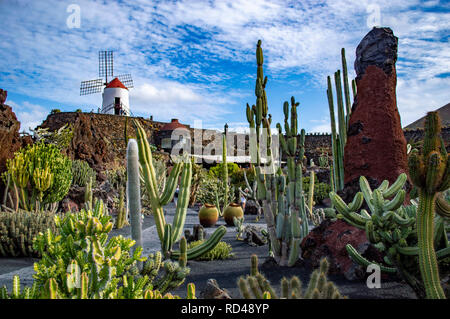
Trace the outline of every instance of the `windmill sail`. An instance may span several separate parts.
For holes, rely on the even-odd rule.
[[[81,83],[80,90],[80,95],[86,95],[90,94],[97,93],[101,92],[103,87],[103,79],[97,79],[95,80],[82,81]]]

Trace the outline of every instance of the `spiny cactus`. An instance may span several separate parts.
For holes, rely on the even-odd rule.
[[[399,274],[412,288],[420,299],[425,297],[425,289],[420,277],[420,272],[418,268],[418,254],[419,254],[417,229],[416,225],[417,207],[412,200],[412,205],[402,206],[406,194],[403,188],[408,177],[403,172],[391,186],[386,179],[377,189],[372,191],[366,178],[360,176],[360,185],[361,191],[356,194],[352,202],[347,204],[335,193],[331,192],[330,197],[334,206],[339,213],[337,217],[358,228],[365,230],[368,240],[380,250],[386,253],[383,264],[379,265],[381,270],[385,272]],[[439,218],[435,220],[437,226],[434,241],[441,249],[437,252],[438,258],[442,260],[450,254],[448,242],[443,220]],[[365,267],[376,262],[369,261],[359,254],[356,249],[349,244],[346,248],[351,258],[360,265]],[[372,214],[361,208],[364,200]]]
[[[153,164],[152,152],[146,136],[146,133],[138,121],[134,121],[137,134],[138,151],[140,165],[140,169],[143,181],[150,199],[156,226],[164,257],[179,258],[181,252],[172,250],[172,245],[179,240],[183,232],[186,216],[190,190],[190,186],[192,174],[192,164],[190,160],[183,161],[179,160],[175,165],[170,174],[162,195],[158,194],[155,172]],[[197,257],[214,248],[226,232],[225,226],[220,226],[205,242],[198,246],[187,251],[187,259],[192,259]],[[170,202],[173,198],[180,174],[181,172],[181,180],[176,211],[172,224],[167,224],[165,220],[163,206]]]
[[[124,188],[120,186],[119,193],[119,197],[118,210],[117,208],[118,213],[116,219],[115,228],[120,229],[125,226],[129,225],[127,215],[127,210],[125,206],[125,201],[124,196],[125,198],[124,192]]]
[[[12,290],[10,294],[5,286],[3,286],[0,290],[0,299],[37,299],[39,296],[37,288],[37,286],[35,283],[30,287],[25,287],[22,291],[21,287],[19,275],[15,275],[13,278]]]
[[[238,240],[242,240],[242,237],[241,237],[243,233],[245,228],[244,225],[244,216],[240,218],[234,217],[233,218],[233,222],[236,228],[236,239]]]
[[[130,139],[128,143],[127,152],[127,203],[130,216],[131,230],[131,238],[136,241],[136,247],[142,247],[142,219],[141,204],[140,185],[139,162],[138,146],[135,139]]]
[[[308,199],[307,204],[308,212],[311,219],[313,216],[313,207],[315,203],[314,202],[314,192],[315,180],[315,176],[314,171],[311,171],[310,174],[310,180],[308,194]]]
[[[56,229],[54,221],[55,213],[44,211],[38,213],[20,210],[16,211],[10,210],[5,211],[0,211],[0,256],[5,257],[39,257],[42,255],[33,248],[33,240],[40,232],[44,232],[48,229],[50,229],[56,233]]]
[[[416,149],[411,151],[408,162],[411,179],[419,192],[419,204],[417,218],[417,230],[419,254],[419,263],[423,281],[425,285],[426,294],[427,298],[438,299],[445,299],[445,295],[440,282],[438,263],[436,255],[434,238],[435,234],[434,227],[435,212],[440,212],[440,209],[436,210],[436,198],[440,192],[446,191],[450,186],[450,164],[449,157],[442,139],[440,135],[441,131],[441,122],[437,112],[428,112],[425,122],[425,134],[422,154]]]
[[[256,154],[251,154],[252,158],[256,155],[256,164],[255,168],[257,185],[256,190],[256,197],[262,204],[265,219],[267,226],[267,232],[270,238],[272,252],[277,263],[292,266],[298,259],[301,239],[308,234],[308,226],[305,200],[302,185],[302,165],[296,159],[302,160],[304,156],[304,147],[305,131],[301,130],[300,136],[298,136],[298,127],[297,108],[299,104],[292,96],[290,107],[288,102],[284,102],[283,109],[285,118],[284,123],[286,138],[284,137],[280,123],[277,124],[282,151],[287,155],[287,178],[282,172],[280,167],[276,172],[272,151],[271,116],[268,112],[267,99],[265,89],[267,82],[267,77],[264,78],[263,69],[263,56],[260,39],[256,47],[257,71],[257,76],[255,92],[256,98],[256,104],[251,109],[247,103],[247,119],[250,125],[251,135],[255,134],[256,146]],[[267,150],[266,162],[262,164],[260,150]],[[266,139],[260,134],[262,128],[266,134]]]
[[[90,167],[88,163],[82,160],[76,160],[72,162],[72,171],[73,179],[72,183],[73,185],[77,185],[81,187],[85,186],[91,179],[95,182],[96,176],[96,172]]]
[[[329,106],[331,122],[332,142],[333,166],[332,164],[333,183],[332,187],[334,192],[343,189],[344,185],[344,168],[343,164],[344,150],[347,138],[347,133],[351,110],[351,105],[349,87],[347,67],[344,47],[341,51],[342,67],[343,79],[341,79],[341,71],[337,70],[334,75],[338,115],[338,131],[336,127],[335,112],[332,85],[330,76],[327,77],[327,94]],[[356,82],[352,81],[353,97],[354,99],[356,95]],[[342,81],[344,85],[344,89],[345,107],[342,90]]]
[[[270,283],[258,270],[258,259],[256,255],[252,255],[251,260],[251,273],[245,277],[240,277],[238,281],[238,287],[243,298],[248,299],[335,299],[345,299],[346,297],[342,296],[335,284],[327,279],[328,267],[328,263],[325,258],[321,260],[319,268],[313,271],[309,283],[304,292],[302,289],[302,283],[298,277],[294,276],[289,279],[283,277],[280,283],[281,287],[280,293],[276,293]]]
[[[226,137],[228,129],[228,125],[226,123],[224,126],[224,131],[222,135],[222,172],[223,180],[221,180],[223,193],[222,191],[219,195],[219,188],[216,192],[215,197],[215,206],[217,207],[220,216],[223,216],[225,209],[230,202],[228,201],[229,197],[229,181],[227,155],[227,142]],[[223,204],[223,206],[220,205],[221,201]],[[234,187],[232,191],[234,194]]]

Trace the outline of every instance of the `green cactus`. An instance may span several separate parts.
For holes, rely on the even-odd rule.
[[[308,224],[305,199],[302,186],[302,163],[297,163],[297,159],[303,160],[304,155],[305,130],[301,130],[300,136],[298,136],[298,127],[297,108],[299,104],[292,96],[290,105],[286,101],[283,106],[285,134],[285,138],[280,123],[277,124],[279,138],[282,151],[287,155],[287,177],[282,173],[281,168],[276,171],[272,151],[271,116],[268,112],[267,99],[265,89],[267,82],[267,77],[263,78],[263,57],[260,39],[257,44],[256,54],[257,58],[257,76],[255,94],[257,98],[256,104],[251,111],[247,103],[247,112],[250,128],[256,130],[256,154],[251,154],[252,158],[256,155],[256,198],[261,201],[271,245],[271,250],[277,263],[283,265],[293,266],[299,257],[300,242],[308,233]],[[263,165],[260,152],[263,148],[267,150],[267,160]],[[261,128],[267,133],[267,138],[260,134]],[[264,173],[268,169],[270,173]]]
[[[223,192],[222,196],[223,206],[221,207],[220,203],[219,194],[220,193],[216,192],[216,196],[215,205],[218,209],[220,217],[221,216],[223,216],[224,211],[228,204],[229,204],[228,200],[229,196],[229,184],[227,154],[227,142],[226,138],[228,127],[226,123],[224,127],[224,132],[222,135],[222,171],[223,179],[222,183],[223,187]]]
[[[255,220],[257,222],[258,222],[261,216],[262,212],[262,208],[257,198],[257,184],[256,178],[253,182],[252,185],[250,185],[245,169],[243,173],[244,175],[244,179],[247,191],[241,190],[243,189],[239,187],[239,193],[243,196],[244,196],[247,201],[250,200],[254,201],[257,210],[257,214]],[[254,170],[253,169],[253,174],[255,174]]]
[[[421,278],[418,262],[419,249],[418,244],[418,231],[416,225],[416,220],[418,208],[414,201],[408,206],[402,206],[406,195],[403,189],[407,179],[407,175],[402,173],[392,185],[385,179],[377,189],[372,191],[366,178],[361,175],[360,180],[361,192],[357,193],[351,203],[347,204],[334,192],[330,192],[330,198],[338,213],[337,217],[358,228],[365,230],[368,240],[377,248],[385,253],[384,264],[379,265],[381,270],[390,273],[396,273],[409,284],[419,298],[424,298],[426,294],[424,284]],[[450,255],[450,251],[443,219],[438,217],[435,222],[439,231],[435,233],[435,242],[441,248],[437,253],[438,259],[445,263],[444,258]],[[363,266],[376,263],[366,259],[358,253],[356,249],[349,244],[346,248],[351,258],[357,263]],[[371,214],[361,207],[365,200]]]
[[[351,105],[349,87],[347,65],[345,55],[345,50],[343,47],[341,51],[342,69],[343,77],[341,80],[341,71],[337,70],[334,74],[335,85],[338,116],[338,129],[336,126],[334,102],[332,86],[330,75],[327,78],[327,94],[330,113],[331,122],[332,142],[333,167],[332,176],[334,184],[332,185],[334,193],[344,188],[344,165],[343,167],[344,150],[347,139],[347,133],[351,111]],[[355,100],[356,92],[356,82],[352,80],[353,98]],[[342,91],[342,82],[344,85],[344,95]],[[345,100],[345,107],[344,104],[344,98]]]
[[[241,237],[243,233],[245,228],[244,225],[244,216],[240,218],[234,217],[233,218],[233,222],[236,228],[236,239],[239,240],[243,240],[243,238]]]
[[[420,270],[425,287],[427,298],[438,299],[445,299],[445,295],[442,287],[440,281],[439,271],[435,248],[435,232],[434,227],[435,211],[440,212],[440,209],[436,210],[436,199],[439,193],[447,190],[450,185],[450,167],[449,156],[440,138],[441,128],[441,122],[437,112],[428,112],[425,123],[425,134],[422,154],[419,154],[418,150],[411,151],[408,162],[411,180],[418,189],[419,193],[419,204],[417,218],[417,230],[419,254],[419,260]]]
[[[10,183],[10,189],[14,191],[19,199],[20,208],[31,211],[37,209],[47,210],[63,199],[68,192],[72,181],[71,161],[67,156],[63,155],[55,145],[51,144],[36,143],[20,150],[14,154],[14,158],[8,160],[6,165],[8,169],[3,174],[3,179],[6,183],[9,175]]]
[[[120,187],[119,191],[119,195],[118,212],[115,224],[115,229],[120,229],[127,225],[129,225],[127,217],[127,210],[125,206],[124,192],[124,188]]]
[[[10,294],[5,286],[3,286],[0,290],[0,299],[36,299],[39,297],[36,283],[31,286],[33,287],[25,287],[22,291],[21,287],[19,275],[15,275],[13,278],[12,290]]]
[[[11,210],[0,211],[0,257],[41,257],[41,254],[33,248],[33,239],[41,232],[45,232],[48,228],[56,233],[56,229],[54,221],[55,213],[50,211],[43,211],[38,213],[19,210],[17,211]]]
[[[332,282],[327,280],[328,267],[328,263],[325,258],[321,260],[320,267],[313,272],[309,283],[304,292],[302,290],[302,284],[298,277],[294,276],[290,279],[283,277],[281,281],[281,290],[278,295],[268,281],[258,270],[258,260],[257,255],[252,255],[251,260],[251,273],[245,277],[241,276],[238,281],[238,286],[242,297],[246,299],[333,299],[346,299],[347,297],[341,295],[337,287]]]
[[[307,208],[311,218],[312,218],[313,213],[314,199],[314,194],[315,180],[315,176],[314,171],[311,171],[310,174],[310,180],[308,194]]]
[[[142,222],[141,201],[140,186],[139,161],[138,146],[136,140],[132,139],[128,140],[127,153],[127,203],[130,216],[131,230],[131,238],[137,242],[135,247],[143,247],[142,236]],[[139,265],[140,268],[143,265]]]
[[[182,161],[177,162],[171,172],[162,194],[160,195],[157,190],[157,185],[151,149],[147,139],[146,134],[141,125],[136,120],[134,123],[137,134],[137,140],[139,152],[139,159],[142,178],[150,199],[156,226],[164,257],[179,258],[181,252],[172,250],[173,244],[179,240],[183,231],[189,198],[191,178],[192,176],[192,164],[190,160]],[[187,260],[192,259],[197,257],[214,248],[226,232],[225,226],[220,226],[204,243],[187,251]],[[180,174],[181,172],[181,180],[175,216],[171,225],[166,223],[163,208],[163,206],[170,202],[173,198]]]
[[[73,178],[72,185],[77,185],[81,187],[84,187],[91,179],[95,182],[96,176],[96,171],[91,168],[87,162],[80,160],[76,160],[72,162],[72,172]]]

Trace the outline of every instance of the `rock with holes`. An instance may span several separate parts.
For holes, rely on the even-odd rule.
[[[350,244],[358,250],[358,252],[368,259],[377,262],[382,262],[382,254],[368,242],[365,231],[350,225],[340,219],[333,221],[327,219],[309,233],[303,240],[301,244],[302,252],[302,257],[306,264],[314,268],[319,267],[321,259],[325,257],[328,259],[330,266],[329,274],[340,274],[344,275],[346,279],[351,280],[363,279],[366,275],[366,270],[352,261],[347,252],[346,245]]]
[[[403,133],[396,101],[396,74],[397,46],[398,40],[390,28],[373,28],[363,39],[357,47],[355,64],[357,93],[350,118],[344,157],[345,185],[345,191],[344,200],[351,200],[354,194],[359,190],[358,183],[360,175],[367,177],[373,186],[377,186],[386,179],[393,183],[400,173],[407,172],[406,140]]]

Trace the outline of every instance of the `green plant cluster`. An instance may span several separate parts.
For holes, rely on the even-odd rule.
[[[65,150],[69,145],[72,140],[74,132],[73,131],[73,126],[66,124],[57,130],[53,131],[49,131],[49,128],[36,128],[33,132],[36,142],[41,142],[45,144],[53,144],[61,150]]]
[[[234,256],[231,245],[225,242],[221,241],[213,248],[213,249],[205,253],[196,259],[197,260],[206,260],[210,261],[215,260],[223,260],[228,259]],[[188,244],[188,249],[193,248],[198,246],[204,242],[204,240],[197,240],[199,241],[194,241]]]
[[[258,270],[258,260],[257,255],[251,255],[251,273],[245,277],[240,277],[238,281],[238,287],[243,298],[248,299],[346,299],[346,297],[341,295],[338,289],[333,282],[329,281],[327,277],[329,265],[326,258],[322,259],[319,268],[313,271],[308,285],[303,292],[301,280],[296,275],[289,279],[283,277],[281,281],[281,292],[277,293],[270,283]]]
[[[133,223],[133,216],[140,213],[140,201],[139,186],[140,180],[142,180],[150,200],[157,231],[164,257],[175,259],[182,257],[182,242],[180,242],[180,251],[173,250],[173,245],[181,239],[185,223],[189,198],[192,176],[192,163],[191,159],[185,156],[181,157],[173,157],[175,164],[168,177],[163,192],[159,193],[152,152],[147,139],[146,134],[139,122],[133,121],[136,129],[137,141],[130,140],[127,148],[128,194],[128,198],[135,198],[129,201],[132,231],[132,234],[134,228],[136,232],[136,239],[140,237],[140,229],[139,218],[136,218],[136,223]],[[225,234],[226,230],[226,226],[220,226],[215,231],[208,239],[198,246],[191,249],[186,249],[186,260],[196,258],[215,247]],[[175,214],[171,224],[166,222],[164,212],[164,206],[173,200],[177,185],[179,185],[179,191]],[[132,209],[132,202],[135,207]],[[130,172],[133,172],[133,177]]]
[[[186,249],[180,253],[182,257],[178,263],[170,261],[162,262],[160,253],[153,254],[146,258],[141,255],[143,247],[137,247],[132,254],[131,249],[135,244],[134,240],[120,236],[108,238],[108,234],[113,226],[111,218],[106,212],[102,202],[97,201],[93,210],[85,210],[75,213],[68,213],[63,217],[55,215],[55,222],[58,232],[48,229],[44,232],[39,233],[34,242],[34,247],[42,256],[41,260],[33,265],[35,272],[33,287],[24,289],[24,293],[20,293],[19,277],[13,279],[13,290],[10,294],[5,287],[0,291],[0,298],[26,298],[30,296],[34,298],[68,299],[138,299],[142,298],[155,299],[174,296],[161,296],[167,291],[175,288],[182,284],[190,269],[186,267]],[[138,262],[145,262],[141,272],[137,266]],[[163,269],[164,275],[159,271]]]
[[[40,253],[33,248],[33,240],[37,237],[39,233],[43,233],[48,229],[56,233],[56,227],[54,221],[55,213],[49,211],[35,212],[30,212],[21,210],[17,211],[0,211],[0,257],[41,257]]]
[[[82,187],[86,186],[88,184],[90,180],[95,181],[96,179],[96,174],[95,170],[91,168],[87,162],[82,160],[74,160],[72,163],[72,171],[73,179],[72,184],[75,185]]]
[[[68,192],[72,181],[72,164],[70,159],[61,153],[58,147],[52,144],[36,143],[20,150],[16,152],[14,158],[7,161],[7,171],[3,173],[3,178],[9,189],[13,191],[15,198],[19,201],[16,206],[20,206],[24,210],[33,210],[36,206],[60,202]]]
[[[332,190],[330,185],[326,183],[321,182],[317,182],[319,181],[315,175],[314,190],[314,194],[313,198],[315,203],[319,203],[324,200],[324,199],[329,198],[329,192]],[[310,176],[306,176],[302,178],[303,184],[303,189],[305,193],[309,193],[310,183]]]
[[[228,192],[228,197],[225,201],[225,188],[222,182],[218,179],[214,177],[209,176],[202,180],[197,194],[197,202],[204,204],[206,203],[211,204],[216,204],[217,200],[216,199],[216,195],[218,198],[220,207],[224,206],[225,202],[230,203],[234,202],[235,198],[234,191]]]
[[[408,177],[403,172],[391,186],[386,179],[375,191],[371,189],[366,178],[361,175],[360,180],[361,192],[357,193],[351,203],[347,204],[335,193],[331,192],[330,197],[334,206],[339,213],[337,217],[358,228],[365,230],[368,239],[376,248],[385,253],[384,264],[379,264],[381,271],[389,273],[397,273],[414,291],[419,298],[424,298],[426,294],[424,283],[421,279],[421,275],[418,260],[419,251],[418,244],[417,214],[418,208],[416,203],[406,206],[402,206],[407,192],[402,189]],[[433,240],[437,251],[438,260],[442,270],[449,269],[448,256],[450,256],[450,250],[445,227],[445,220],[438,216],[434,221],[436,229]],[[377,264],[360,255],[352,245],[348,244],[346,248],[351,258],[360,265],[366,267],[370,264]],[[364,200],[368,206],[371,214],[361,208]]]

